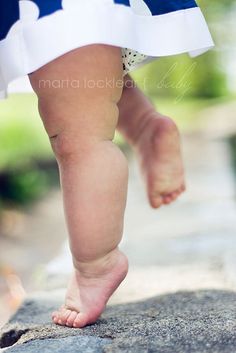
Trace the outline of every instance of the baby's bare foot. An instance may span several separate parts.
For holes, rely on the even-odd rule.
[[[138,137],[135,144],[135,149],[138,154],[143,175],[147,185],[147,191],[150,204],[153,208],[157,208],[164,204],[168,204],[172,202],[185,190],[184,171],[179,132],[174,122],[170,118],[162,116],[156,113],[151,112],[149,117],[147,117],[146,123]]]
[[[105,257],[96,261],[89,263],[79,264],[73,275],[69,284],[64,305],[57,311],[52,314],[52,318],[54,323],[71,327],[81,328],[96,321],[103,311],[109,298],[126,276],[128,269],[128,261],[125,255],[117,249],[116,249]]]

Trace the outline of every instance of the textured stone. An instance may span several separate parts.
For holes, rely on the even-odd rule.
[[[50,322],[50,313],[58,304],[51,301],[27,301],[9,323],[2,329],[1,340],[2,347],[9,346],[6,353],[29,353],[37,351],[41,353],[55,352],[60,353],[80,352],[129,353],[149,353],[153,352],[164,353],[236,353],[236,293],[227,291],[210,291],[181,292],[160,296],[136,303],[125,304],[108,307],[98,322],[83,329],[72,329],[55,325]],[[15,345],[10,347],[11,343]]]
[[[103,351],[102,347],[108,342],[108,340],[95,337],[85,336],[81,336],[79,337],[69,337],[58,339],[52,339],[36,340],[28,342],[23,346],[21,345],[17,345],[7,351],[10,353],[33,353],[37,352],[50,353],[54,352],[59,353],[102,353]]]

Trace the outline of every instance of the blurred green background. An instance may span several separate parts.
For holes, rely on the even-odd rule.
[[[201,56],[194,59],[184,55],[159,59],[132,74],[134,78],[160,111],[173,117],[184,132],[194,128],[198,123],[196,116],[200,110],[213,105],[221,104],[234,99],[236,94],[236,82],[235,45],[236,37],[234,21],[236,13],[235,0],[218,0],[204,1],[198,1],[206,17],[216,45],[215,49]],[[26,205],[45,194],[51,187],[59,185],[57,168],[48,139],[37,111],[37,103],[36,98],[32,93],[26,94],[11,94],[8,100],[0,102],[0,207],[7,205]],[[118,134],[115,141],[120,144],[124,143]]]

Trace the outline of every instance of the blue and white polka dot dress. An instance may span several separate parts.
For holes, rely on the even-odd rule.
[[[0,95],[4,98],[9,82],[34,71],[54,59],[73,49],[86,45],[100,43],[122,47],[124,74],[132,70],[138,66],[157,57],[173,55],[187,52],[192,56],[200,55],[214,45],[206,23],[201,11],[194,0],[9,0],[0,2]]]

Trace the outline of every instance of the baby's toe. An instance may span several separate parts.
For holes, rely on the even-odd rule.
[[[172,201],[175,201],[178,197],[180,195],[179,191],[176,191],[171,194]]]
[[[59,313],[60,312],[56,311],[52,313],[52,319],[55,324],[57,324],[59,319]]]
[[[65,325],[71,313],[71,310],[67,309],[65,309],[63,313],[62,312],[60,316],[61,324]]]
[[[52,318],[53,319],[57,317],[58,315],[58,311],[54,311],[51,316]]]
[[[151,205],[153,208],[158,208],[162,205],[163,201],[162,196],[161,198],[160,194],[155,195],[154,193],[154,195],[150,195],[150,199]]]
[[[163,195],[163,203],[166,204],[170,204],[172,202],[172,198],[169,194],[167,195]]]
[[[80,328],[84,327],[87,323],[86,315],[83,313],[78,313],[74,321],[74,322],[73,326],[79,328]]]
[[[179,191],[181,190],[177,190],[173,192],[163,196],[163,200],[164,204],[170,204],[170,203],[175,201],[179,196],[181,192]]]
[[[67,309],[65,306],[61,306],[58,311],[54,311],[52,314],[52,319],[55,324],[64,325],[65,325],[71,313],[71,310]]]
[[[59,322],[59,317],[57,316],[53,318],[53,322],[56,324],[60,323]]]
[[[67,319],[66,325],[70,327],[72,327],[75,319],[76,319],[78,313],[75,311],[71,311],[71,312],[68,318]]]

